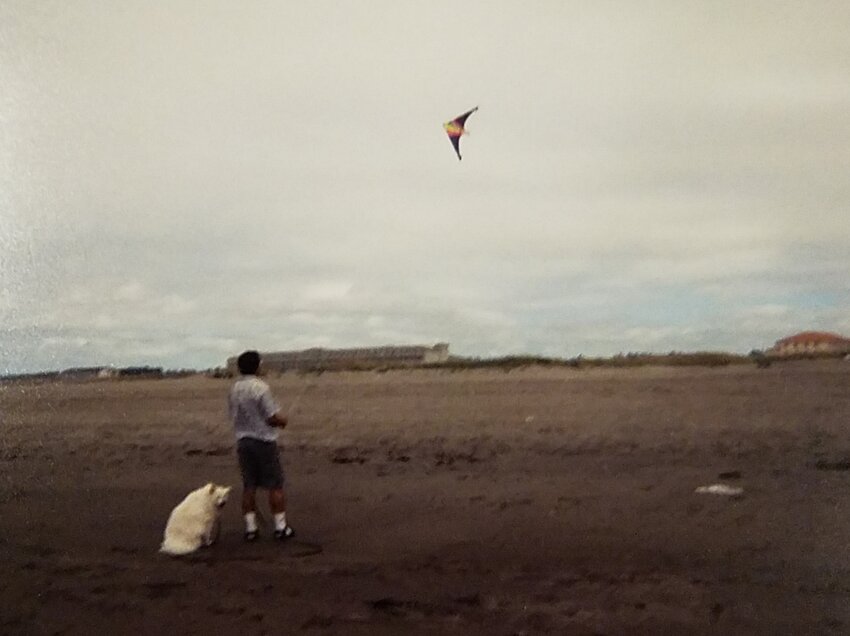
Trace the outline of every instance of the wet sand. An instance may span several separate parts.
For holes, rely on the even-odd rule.
[[[309,634],[850,634],[850,363],[833,360],[714,368],[435,370],[287,375],[267,379],[282,404],[301,396],[281,441],[288,480],[288,516],[298,540],[277,545],[267,529],[256,544],[243,544],[234,445],[224,409],[229,380],[206,378],[42,383],[20,382],[0,384],[0,559],[0,634],[274,634],[294,632]],[[167,515],[187,492],[209,481],[233,485],[237,496],[226,505],[219,543],[188,558],[174,559],[157,553]],[[743,488],[740,498],[696,493],[695,488],[717,482]]]

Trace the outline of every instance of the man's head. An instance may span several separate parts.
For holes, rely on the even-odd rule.
[[[260,364],[260,356],[258,352],[253,350],[249,350],[240,354],[237,360],[238,369],[242,375],[256,375]]]

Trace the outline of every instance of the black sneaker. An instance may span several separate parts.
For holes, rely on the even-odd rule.
[[[247,542],[253,542],[257,540],[258,536],[258,531],[256,530],[252,530],[254,531],[246,531],[244,534],[244,540]]]
[[[274,540],[284,541],[294,536],[295,532],[291,525],[287,525],[281,530],[274,530]]]

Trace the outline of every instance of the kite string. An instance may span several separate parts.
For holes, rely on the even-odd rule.
[[[294,414],[297,407],[303,397],[313,385],[308,382],[303,389],[299,393],[292,401],[289,406],[287,410],[287,416]]]

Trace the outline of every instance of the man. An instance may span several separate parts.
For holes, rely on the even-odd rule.
[[[237,441],[237,451],[243,484],[242,509],[246,528],[244,537],[246,541],[255,541],[258,535],[256,507],[256,492],[258,488],[268,489],[269,504],[274,517],[274,539],[285,540],[294,536],[294,529],[286,523],[284,481],[277,444],[278,430],[286,427],[288,420],[272,397],[269,386],[257,377],[261,359],[258,351],[245,351],[236,359],[241,377],[233,384],[228,399],[230,415]]]

